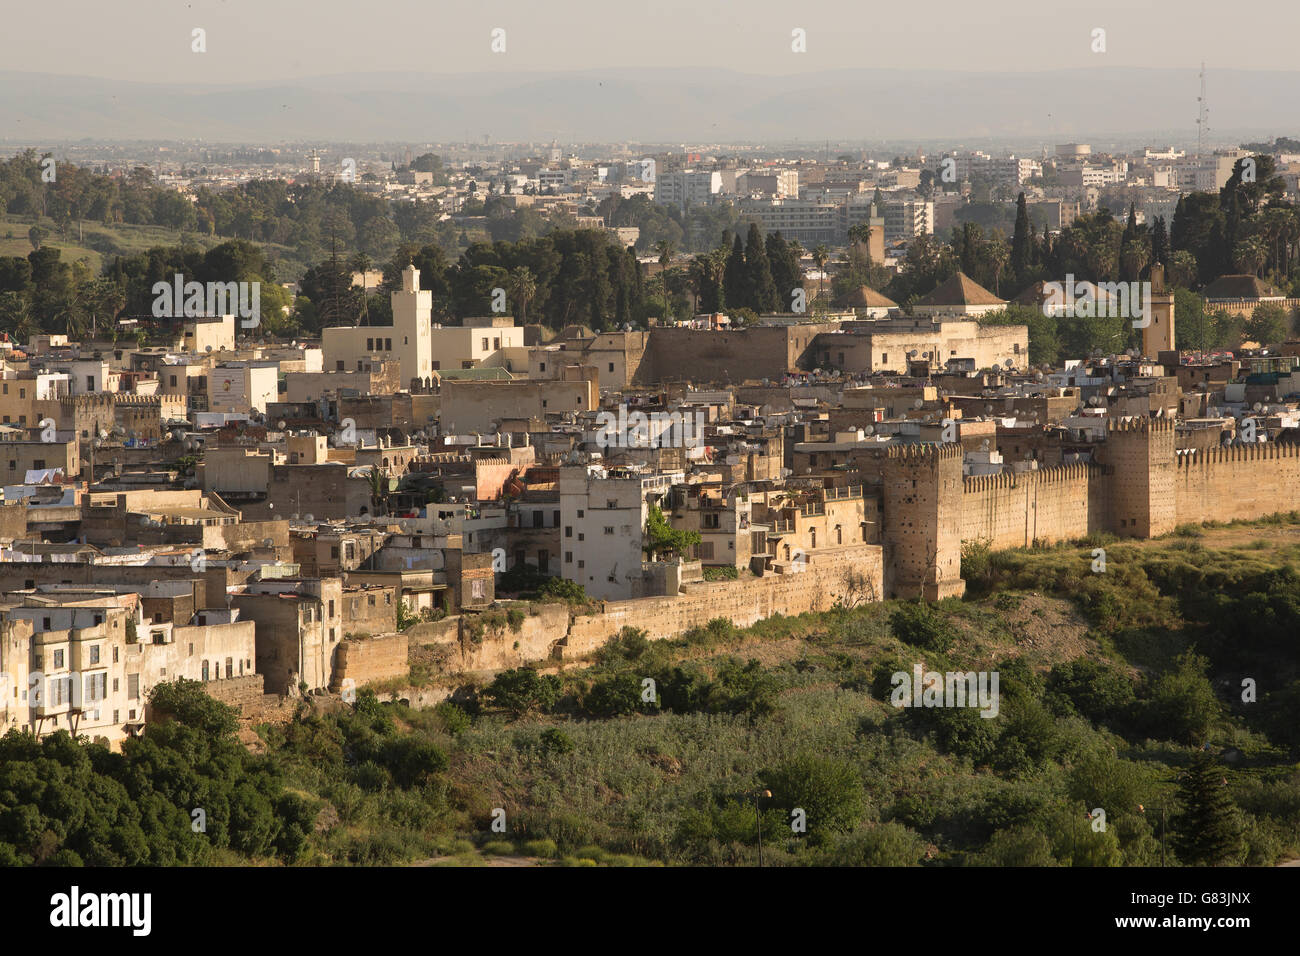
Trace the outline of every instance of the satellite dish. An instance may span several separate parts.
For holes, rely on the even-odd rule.
[[[1262,403],[1256,402],[1253,406],[1253,410],[1257,412],[1262,411],[1263,407]]]
[[[207,345],[205,350],[209,353],[213,351],[213,349],[211,345]]]
[[[923,407],[924,403],[923,399],[917,398],[914,402],[914,408],[919,409]]]
[[[985,409],[986,413],[991,413],[993,410],[993,406],[990,404],[986,404]]]
[[[269,548],[273,546],[274,543],[272,538],[265,538],[262,543],[263,547]]]
[[[314,521],[314,516],[310,513],[304,516],[305,522],[310,522]]]
[[[275,506],[274,503],[268,503],[268,510],[274,510]]]
[[[280,430],[284,430],[286,427],[286,422],[282,420],[278,422],[277,427]]]

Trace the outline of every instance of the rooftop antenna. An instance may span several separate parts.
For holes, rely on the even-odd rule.
[[[1208,130],[1208,106],[1206,88],[1206,74],[1204,60],[1201,65],[1200,78],[1200,94],[1197,99],[1198,105],[1198,115],[1197,124],[1198,128],[1197,159],[1202,156],[1204,135]]]

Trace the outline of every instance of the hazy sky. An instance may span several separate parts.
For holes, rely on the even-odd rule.
[[[1236,5],[1200,0],[1063,3],[1056,0],[891,0],[644,0],[484,0],[452,3],[422,0],[51,0],[7,5],[0,60],[6,69],[163,82],[265,81],[341,72],[370,71],[478,72],[491,70],[546,71],[609,67],[716,67],[775,74],[858,67],[900,67],[990,71],[1122,66],[1195,67],[1204,59],[1211,69],[1295,69],[1300,6],[1295,0],[1268,0]],[[497,27],[506,29],[506,53],[492,54],[490,32]],[[206,29],[207,53],[191,53],[191,30]],[[791,30],[807,30],[807,53],[791,52]],[[1092,53],[1093,29],[1105,29],[1106,53]]]

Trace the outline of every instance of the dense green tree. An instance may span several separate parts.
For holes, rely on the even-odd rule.
[[[1237,862],[1241,848],[1241,820],[1218,762],[1208,751],[1200,750],[1195,755],[1180,784],[1181,811],[1171,821],[1175,846],[1182,861],[1194,865],[1224,865]]]
[[[774,282],[762,229],[757,223],[751,222],[745,247],[745,268],[750,299],[743,304],[759,313],[777,311],[779,306],[777,289]]]

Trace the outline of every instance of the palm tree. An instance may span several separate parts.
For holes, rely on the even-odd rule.
[[[527,267],[519,266],[510,273],[510,290],[513,297],[520,309],[520,324],[526,324],[526,311],[527,305],[536,294],[536,282],[531,272]]]
[[[381,510],[385,508],[386,497],[389,489],[389,482],[387,473],[383,471],[376,465],[372,465],[369,477],[370,488],[372,503],[376,515],[380,514]]]
[[[825,268],[830,256],[829,248],[823,243],[819,243],[813,250],[812,255],[813,261],[817,266],[820,274],[819,283],[819,299],[824,295]]]
[[[0,325],[18,341],[23,343],[36,329],[27,299],[22,293],[11,291],[0,293]]]
[[[87,314],[84,289],[80,287],[74,287],[61,294],[57,301],[51,319],[52,323],[63,322],[69,340],[79,338],[85,327],[85,319]]]
[[[358,252],[349,259],[348,264],[350,269],[361,274],[362,278],[362,325],[368,325],[368,289],[366,283],[366,274],[372,266],[372,258],[364,252]]]
[[[1238,268],[1253,275],[1257,275],[1267,258],[1267,251],[1258,237],[1250,237],[1239,242],[1234,251],[1233,259]]]
[[[654,247],[659,256],[658,260],[662,269],[666,270],[672,258],[675,251],[673,244],[667,240],[660,240],[656,242]]]

